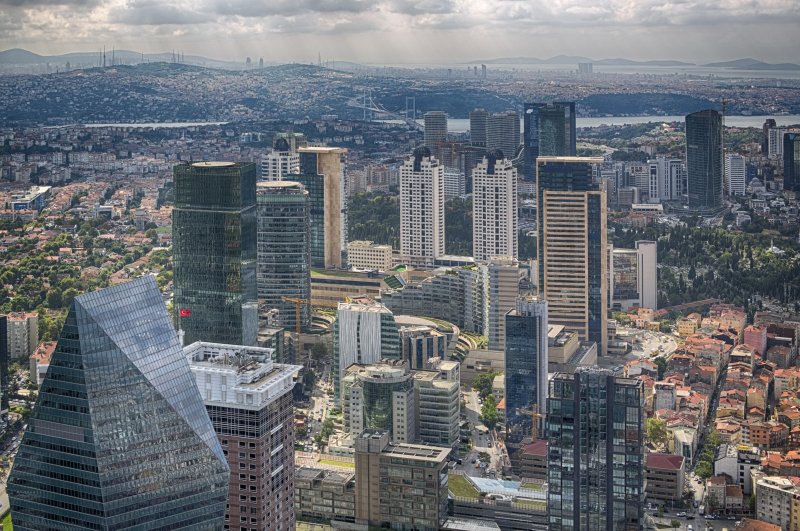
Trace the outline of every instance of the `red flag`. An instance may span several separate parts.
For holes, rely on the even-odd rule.
[[[179,316],[182,317],[187,317],[191,315],[191,311],[189,309],[181,308],[179,310]]]

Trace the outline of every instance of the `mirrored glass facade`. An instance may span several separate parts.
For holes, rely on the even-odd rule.
[[[116,530],[125,529],[157,530],[222,530],[230,475],[227,463],[152,275],[75,298],[71,306],[7,484],[15,530]]]
[[[710,209],[719,207],[722,203],[723,175],[722,146],[722,117],[720,113],[714,110],[703,110],[686,116],[686,147],[688,198],[689,208]]]

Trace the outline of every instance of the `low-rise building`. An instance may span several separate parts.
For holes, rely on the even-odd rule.
[[[796,492],[796,482],[787,477],[777,476],[768,476],[756,481],[756,516],[760,520],[777,525],[784,529],[790,529],[792,502]]]
[[[45,376],[49,367],[50,360],[57,344],[56,340],[48,342],[42,342],[37,348],[30,358],[30,380],[40,386],[42,385]]]
[[[8,353],[9,359],[27,359],[36,349],[39,343],[38,336],[38,313],[13,312],[7,315],[7,329]]]
[[[376,244],[371,241],[352,241],[347,244],[348,260],[349,266],[356,269],[387,271],[392,268],[392,247],[388,245],[384,245]]]
[[[685,460],[683,456],[679,455],[659,453],[648,453],[646,457],[646,498],[671,506],[677,504],[682,498],[685,482]]]
[[[355,515],[355,474],[351,472],[344,472],[332,471],[308,467],[300,467],[295,471],[294,486],[294,507],[297,520],[320,520],[347,522],[353,522]]]

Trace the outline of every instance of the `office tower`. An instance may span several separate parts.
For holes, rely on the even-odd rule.
[[[625,311],[635,307],[657,309],[657,242],[641,240],[636,242],[636,249],[612,249],[611,256],[612,261],[610,289],[613,306]]]
[[[548,362],[548,319],[546,302],[532,297],[519,297],[516,302],[516,307],[505,314],[505,381],[506,423],[509,437],[519,439],[531,433],[533,413],[546,413]]]
[[[9,359],[7,331],[7,315],[0,315],[0,424],[4,424],[8,418],[9,404]],[[31,374],[31,378],[33,382],[40,384],[37,380],[35,374]]]
[[[413,375],[414,381],[417,427],[417,437],[422,443],[436,446],[457,447],[459,443],[460,409],[460,363],[456,361],[439,361],[430,365],[430,370],[415,371]]]
[[[768,118],[763,125],[762,128],[761,153],[764,155],[769,155],[769,130],[776,127],[776,122],[773,118]]]
[[[476,108],[470,114],[470,142],[472,146],[483,147],[485,148],[487,144],[487,123],[489,114],[484,108]]]
[[[520,121],[519,114],[511,111],[489,115],[487,120],[486,133],[487,138],[486,143],[486,147],[488,151],[499,150],[503,152],[507,159],[512,160],[520,144]]]
[[[257,203],[257,279],[259,303],[279,310],[280,325],[293,331],[297,328],[297,304],[299,304],[300,327],[307,330],[310,326],[310,234],[308,194],[300,183],[289,181],[258,182],[256,197]]]
[[[356,476],[355,519],[357,524],[389,528],[401,531],[437,531],[447,518],[448,480],[448,462],[449,448],[410,444],[391,444],[387,432],[366,430],[355,439],[355,472]]]
[[[788,130],[784,127],[774,127],[768,130],[768,154],[769,158],[774,160],[782,158],[783,154],[784,135]]]
[[[334,395],[337,403],[341,403],[341,381],[348,367],[354,364],[372,364],[384,359],[401,359],[401,349],[398,328],[392,312],[383,305],[365,297],[361,297],[347,302],[339,302],[337,309],[337,317],[333,327],[334,340],[333,351],[334,358],[331,377],[334,384]]]
[[[425,266],[432,266],[434,259],[445,254],[445,223],[444,168],[436,158],[432,157],[428,146],[415,149],[413,156],[406,160],[400,170],[400,248],[402,259]]]
[[[402,359],[407,362],[412,370],[419,370],[428,369],[436,359],[441,360],[446,358],[448,338],[445,334],[437,330],[433,326],[427,326],[423,324],[416,324],[412,325],[402,325],[399,330],[402,354]]]
[[[528,103],[524,105],[523,125],[524,163],[523,168],[525,180],[535,181],[536,159],[540,156],[576,156],[576,118],[574,102],[556,102],[552,104],[536,103]]]
[[[490,260],[487,267],[488,285],[488,349],[493,350],[503,350],[505,345],[505,314],[514,308],[519,294],[520,271],[519,264],[512,256],[496,256]]]
[[[563,157],[538,157],[537,162],[537,190],[539,293],[548,303],[548,315],[551,324],[563,325],[569,330],[577,333],[582,341],[595,341],[601,355],[605,354],[607,342],[607,274],[608,270],[606,193],[592,178],[592,165],[603,163],[601,158]]]
[[[648,179],[647,183],[641,183],[644,189],[642,191],[647,195],[649,203],[655,203],[667,201],[678,200],[682,198],[682,185],[684,178],[684,165],[683,161],[676,159],[668,159],[663,156],[657,156],[656,159],[649,160],[647,164],[647,171]],[[632,167],[643,169],[641,165],[636,164]],[[635,185],[640,186],[638,180]]]
[[[400,359],[367,365],[352,365],[346,370],[346,374],[342,380],[344,422],[346,431],[357,437],[366,429],[386,430],[392,442],[414,442],[417,437],[416,426],[414,381],[405,362]]]
[[[347,150],[342,147],[298,147],[300,159],[300,174],[290,176],[289,180],[300,182],[309,194],[310,212],[311,258],[313,267],[324,268],[341,268],[346,266],[346,251],[347,227],[345,162]]]
[[[38,337],[38,314],[33,312],[15,312],[7,315],[7,326],[5,331],[7,331],[8,349],[8,353],[11,359],[20,359],[27,360],[30,355],[35,351],[39,342]]]
[[[789,132],[784,135],[783,157],[784,159],[784,177],[783,186],[784,190],[792,190],[796,193],[800,193],[800,132]]]
[[[255,345],[257,332],[256,237],[256,167],[251,163],[215,162],[182,163],[174,167],[175,203],[173,211],[173,256],[175,321],[179,329],[184,330],[186,344],[199,340],[248,345]]]
[[[690,208],[697,209],[714,209],[721,206],[723,185],[722,180],[722,123],[721,114],[714,110],[702,110],[686,116],[686,151],[688,190],[688,203]]]
[[[644,475],[644,452],[643,435],[644,413],[644,392],[642,383],[639,379],[616,378],[610,370],[594,368],[579,368],[575,374],[557,373],[549,383],[547,414],[548,460],[548,499],[549,527],[550,531],[583,530],[631,531],[643,529]]]
[[[725,175],[728,195],[732,197],[737,196],[744,196],[746,191],[746,179],[745,158],[741,155],[729,153],[725,155]]]
[[[291,531],[295,529],[294,504],[294,452],[295,434],[292,395],[295,374],[302,367],[273,363],[271,349],[199,342],[184,347],[183,352],[193,375],[192,385],[200,391],[209,418],[227,459],[230,470],[229,476],[230,490],[226,492],[228,506],[225,515],[225,528],[267,531]]]
[[[148,276],[74,298],[9,477],[8,490],[16,530],[67,529],[151,529],[222,530],[228,490],[229,467],[207,415],[153,276]]]
[[[291,146],[289,140],[296,140],[293,138],[287,138],[284,134],[275,138],[272,152],[263,157],[261,163],[261,180],[270,181],[281,181],[288,177],[286,176],[298,174],[300,170],[299,154]]]
[[[499,151],[491,151],[473,171],[473,257],[477,260],[486,261],[495,255],[518,257],[517,173],[511,162]]]
[[[441,161],[442,157],[442,152],[443,146],[447,139],[448,129],[448,118],[446,113],[441,111],[429,111],[424,114],[424,145],[429,148],[432,154],[437,160]]]

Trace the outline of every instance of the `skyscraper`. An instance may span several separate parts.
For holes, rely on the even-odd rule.
[[[532,297],[520,297],[516,303],[516,308],[509,311],[505,316],[505,379],[506,423],[509,434],[512,438],[519,438],[530,433],[532,417],[531,413],[546,412],[548,361],[548,319],[546,302]]]
[[[526,103],[524,107],[523,127],[524,163],[523,168],[525,180],[535,181],[535,171],[536,159],[540,156],[576,156],[576,118],[574,102],[556,102],[552,104],[538,103]]]
[[[496,256],[491,258],[486,266],[487,274],[487,287],[489,304],[488,311],[488,349],[493,350],[503,350],[505,346],[506,330],[506,314],[515,307],[519,292],[520,272],[517,260],[510,256]]]
[[[295,434],[292,395],[295,374],[301,366],[272,363],[272,349],[197,342],[185,347],[183,353],[193,375],[193,384],[203,397],[207,412],[230,467],[228,501],[225,522],[227,528],[266,531],[291,531],[295,529],[294,503],[294,450]]]
[[[784,180],[783,184],[784,190],[792,190],[797,193],[800,193],[800,132],[785,132],[783,139],[784,175]]]
[[[310,231],[308,194],[300,183],[289,181],[258,182],[257,191],[257,278],[259,301],[271,308],[278,308],[281,326],[294,331],[297,324],[295,303],[283,298],[304,299],[300,307],[300,326],[304,329],[310,328]]]
[[[518,257],[518,216],[517,171],[501,151],[496,150],[488,153],[481,163],[473,170],[473,255],[476,260],[486,261],[495,255]]]
[[[174,309],[178,325],[185,333],[186,344],[199,340],[248,345],[255,345],[257,333],[256,239],[256,167],[251,163],[215,162],[182,163],[174,167],[175,203],[173,214],[173,239]]]
[[[300,182],[309,193],[310,213],[311,255],[312,266],[323,268],[343,268],[346,264],[347,216],[345,165],[346,148],[320,147],[298,147],[300,159],[300,174],[286,177],[290,180]]]
[[[434,153],[438,149],[440,145],[446,141],[448,132],[447,114],[442,111],[429,111],[424,114],[424,145],[430,148]]]
[[[434,260],[445,253],[445,210],[444,169],[436,158],[432,157],[430,149],[426,147],[415,148],[413,156],[406,160],[400,170],[400,251],[404,260],[423,266],[432,266]]]
[[[483,147],[485,148],[487,144],[487,123],[489,114],[484,108],[475,108],[470,114],[470,143],[472,146]]]
[[[519,114],[509,110],[508,112],[498,113],[490,115],[487,120],[486,133],[486,147],[488,151],[497,150],[502,151],[508,160],[512,160],[520,143],[520,121]]]
[[[76,297],[71,305],[7,484],[16,528],[22,530],[63,529],[150,529],[223,530],[230,469],[212,427],[153,276],[145,276],[133,281]]]
[[[762,128],[761,153],[764,155],[769,155],[769,130],[776,127],[776,122],[773,118],[768,118],[763,125]]]
[[[722,121],[721,114],[715,110],[702,110],[686,116],[686,149],[688,192],[688,203],[690,208],[697,209],[714,209],[721,206],[723,186],[722,177]]]
[[[278,181],[282,180],[289,175],[298,174],[300,170],[299,156],[294,148],[291,147],[290,140],[297,140],[293,137],[289,137],[282,135],[276,138],[273,143],[273,150],[262,158],[261,165],[261,180],[272,181]]]
[[[548,303],[548,315],[551,323],[563,325],[569,330],[577,333],[582,341],[595,341],[602,356],[605,352],[607,343],[608,273],[606,192],[599,184],[593,181],[592,164],[601,164],[602,158],[564,157],[538,157],[537,162],[537,190],[539,293]]]
[[[549,384],[547,413],[548,461],[548,495],[549,531],[581,530],[631,531],[643,529],[644,475],[644,452],[643,435],[644,413],[644,390],[641,380],[615,377],[611,371],[597,368],[579,369],[575,374],[557,373]]]
[[[728,195],[732,197],[737,196],[744,196],[746,189],[746,174],[745,159],[742,155],[731,153],[725,154],[725,168],[726,186]]]

